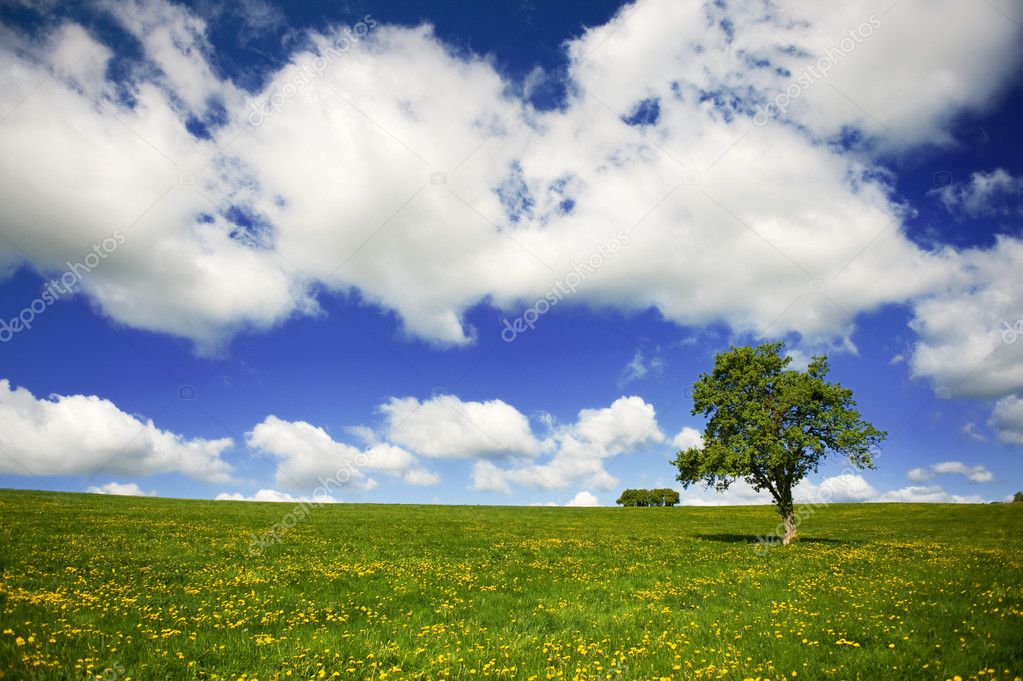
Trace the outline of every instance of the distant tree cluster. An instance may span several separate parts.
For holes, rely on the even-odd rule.
[[[680,499],[678,492],[674,490],[666,488],[658,489],[627,489],[623,491],[616,503],[620,505],[632,507],[663,506],[673,506],[679,503]]]
[[[1014,493],[1013,501],[1018,503],[1023,502],[1023,492],[1018,492]]]

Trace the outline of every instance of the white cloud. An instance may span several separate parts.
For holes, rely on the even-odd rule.
[[[983,503],[984,499],[978,495],[964,496],[950,493],[938,486],[909,486],[894,490],[882,491],[870,484],[861,474],[843,473],[838,475],[825,478],[819,484],[805,478],[793,491],[795,503],[804,504],[884,502],[941,503]],[[721,493],[702,488],[692,488],[680,491],[682,505],[699,506],[771,504],[772,500],[766,491],[756,494],[746,482],[739,480],[726,491]]]
[[[627,453],[653,442],[663,442],[664,436],[657,426],[655,408],[638,396],[620,397],[608,407],[597,409],[582,409],[575,423],[556,428],[550,437],[554,450],[549,460],[541,463],[524,462],[501,468],[488,461],[478,461],[472,468],[472,488],[481,491],[511,492],[511,483],[547,490],[563,489],[576,485],[584,485],[586,489],[608,490],[618,481],[605,470],[604,462],[607,458]]]
[[[407,484],[417,486],[429,486],[440,483],[441,479],[439,475],[424,469],[415,468],[417,469],[411,469],[403,473],[403,479]]]
[[[789,0],[782,4],[794,18],[805,11],[812,26],[792,28],[798,34],[805,30],[815,38],[800,42],[817,55],[825,51],[822,46],[842,46],[848,35],[874,16],[879,27],[832,70],[827,80],[811,88],[805,120],[835,132],[850,123],[878,136],[886,147],[900,150],[912,145],[950,143],[949,126],[957,111],[986,109],[1003,90],[1018,66],[1020,53],[1020,26],[1023,15],[1019,6],[991,8],[978,12],[976,7],[954,3],[933,4],[927,0],[902,0],[896,8],[884,0],[852,2],[838,8]]]
[[[8,380],[0,378],[0,464],[0,472],[22,475],[90,475],[102,470],[112,474],[139,476],[168,472],[178,472],[198,480],[216,482],[230,479],[231,466],[220,457],[233,443],[229,438],[210,440],[199,438],[190,439],[156,427],[152,420],[139,418],[124,412],[111,402],[97,396],[77,395],[56,395],[46,399],[38,399],[25,388],[11,388]]]
[[[679,490],[680,496],[680,504],[684,506],[752,505],[771,503],[771,498],[767,492],[758,493],[753,490],[751,486],[742,480],[737,480],[727,490],[720,492],[705,487],[701,485]]]
[[[491,400],[483,402],[463,401],[455,395],[440,395],[421,402],[414,397],[392,398],[378,409],[385,417],[384,435],[387,439],[429,458],[474,459],[484,457],[535,456],[544,449],[544,444],[533,435],[527,417],[510,405],[500,400]]]
[[[378,485],[377,481],[367,476],[367,471],[377,471],[415,485],[430,485],[439,482],[439,476],[420,468],[414,455],[400,447],[387,443],[374,443],[363,450],[335,440],[323,429],[303,421],[287,421],[271,415],[246,434],[246,442],[250,447],[269,453],[276,461],[275,479],[277,485],[290,489],[323,489],[322,494],[330,493],[337,488],[372,490]]]
[[[583,490],[578,493],[564,505],[570,507],[595,507],[600,506],[598,498],[590,492]]]
[[[823,479],[819,484],[807,479],[802,480],[793,490],[793,496],[796,503],[845,503],[869,501],[873,500],[880,494],[861,475],[844,473]],[[755,492],[749,484],[742,480],[737,480],[724,493],[701,487],[694,487],[680,491],[682,505],[701,506],[728,505],[752,505],[773,503],[768,491]]]
[[[994,476],[987,468],[982,465],[969,466],[959,461],[947,461],[933,464],[927,467],[911,469],[907,474],[908,479],[913,482],[925,482],[933,479],[936,475],[949,474],[959,475],[974,483],[984,483],[994,481]]]
[[[924,468],[918,467],[910,470],[907,474],[908,479],[913,482],[924,482],[933,479],[935,473],[929,468]]]
[[[335,486],[373,489],[378,482],[365,476],[368,471],[379,471],[413,485],[431,485],[441,481],[438,475],[421,467],[416,456],[473,460],[472,487],[477,490],[510,493],[512,484],[557,491],[580,483],[594,489],[607,489],[617,482],[604,468],[604,460],[665,439],[658,427],[654,407],[637,396],[621,397],[605,409],[582,409],[574,423],[558,426],[547,420],[549,435],[542,441],[531,430],[528,419],[512,406],[498,400],[479,402],[464,401],[453,395],[442,395],[422,401],[411,397],[391,398],[378,408],[385,418],[379,431],[363,426],[347,429],[367,443],[364,450],[334,440],[325,430],[302,421],[286,421],[271,415],[245,436],[248,446],[269,453],[276,460],[276,484],[291,490],[322,486],[327,479]],[[537,457],[550,455],[539,462]]]
[[[135,483],[124,483],[111,482],[98,486],[89,486],[86,491],[87,493],[109,495],[132,496],[156,496],[155,492],[146,492]]]
[[[982,465],[968,466],[958,461],[948,461],[934,464],[930,467],[936,474],[955,474],[963,476],[972,482],[984,483],[987,482],[992,482],[994,478],[993,474]]]
[[[646,375],[648,369],[645,363],[644,356],[641,350],[637,349],[633,357],[623,370],[618,385],[623,386],[631,382],[639,379]]]
[[[508,494],[512,491],[503,470],[499,468],[489,461],[478,461],[473,465],[472,472],[472,488],[477,491],[492,492],[496,492],[504,494]]]
[[[674,436],[671,442],[675,449],[682,450],[692,448],[702,448],[704,443],[702,433],[694,428],[686,426]]]
[[[565,503],[560,505],[557,501],[543,502],[536,502],[529,505],[533,506],[554,507],[564,506],[565,507],[597,507],[601,506],[597,497],[586,490],[582,490]]]
[[[1023,389],[1023,339],[1019,339],[1023,324],[1017,316],[1023,307],[1023,242],[1000,236],[992,250],[972,249],[948,257],[957,264],[942,287],[915,304],[911,327],[920,337],[911,359],[912,374],[917,377],[927,377],[937,386],[948,387],[953,397],[997,398]]]
[[[155,2],[116,12],[133,29],[138,22],[151,21],[155,30],[142,40],[148,56],[165,69],[165,74],[136,82],[134,109],[119,103],[120,96],[104,74],[111,52],[74,24],[62,26],[42,45],[6,41],[0,53],[0,110],[10,113],[0,131],[5,160],[0,166],[0,202],[5,230],[21,250],[5,245],[0,262],[17,263],[30,253],[29,265],[41,272],[58,276],[69,263],[82,263],[94,247],[120,230],[126,240],[84,277],[78,288],[112,318],[127,325],[192,338],[203,350],[214,350],[226,335],[245,325],[266,327],[296,310],[313,310],[299,283],[283,270],[276,253],[250,248],[229,236],[231,227],[214,204],[228,200],[220,186],[233,171],[225,159],[216,159],[219,141],[195,139],[184,127],[184,118],[214,93],[230,109],[239,99],[231,84],[213,79],[208,67],[198,64],[203,50],[191,42],[201,28],[181,7]],[[181,173],[195,172],[213,157],[214,161],[195,185],[180,184]],[[182,111],[171,101],[171,94],[185,105]],[[25,61],[19,54],[31,54],[34,61]],[[137,72],[141,79],[148,71],[141,67]]]
[[[134,0],[127,1],[101,0],[100,4],[126,29],[138,39],[158,69],[154,77],[155,82],[181,99],[191,113],[202,116],[211,101],[229,95],[240,98],[240,93],[213,73],[208,60],[213,51],[206,39],[207,28],[204,21],[190,12],[186,7],[169,3]]]
[[[871,501],[878,496],[878,491],[859,474],[843,473],[838,475],[825,478],[819,485],[815,485],[809,480],[801,481],[794,491],[794,496],[797,501],[804,503],[841,503]]]
[[[625,366],[620,375],[618,383],[619,387],[623,387],[628,384],[644,377],[652,371],[657,373],[663,370],[664,362],[661,358],[655,357],[648,357],[638,348],[629,363]]]
[[[218,494],[214,499],[220,501],[242,501],[299,503],[303,502],[320,504],[331,503],[342,503],[337,499],[329,495],[320,494],[309,496],[294,496],[290,494],[272,489],[261,489],[251,496],[246,496],[240,493],[231,493],[223,492]]]
[[[977,430],[976,422],[967,422],[962,429],[963,434],[967,439],[979,442],[986,442],[988,438]]]
[[[356,465],[356,456],[362,454],[361,450],[346,444],[334,441],[323,429],[303,421],[287,421],[271,415],[246,434],[246,442],[249,447],[269,453],[276,461],[275,479],[277,485],[290,489],[304,489],[323,486],[327,480],[340,487],[371,488],[376,484],[372,479],[367,478],[362,465]]]
[[[952,214],[975,218],[1005,215],[1023,215],[1023,178],[1013,176],[1003,169],[999,168],[990,172],[974,172],[966,182],[952,184],[932,190],[931,194],[938,197],[946,209]]]
[[[984,503],[984,499],[978,495],[963,496],[949,493],[938,486],[908,486],[903,488],[887,492],[870,501],[885,502],[928,503]]]
[[[663,441],[664,437],[657,424],[655,410],[653,406],[637,396],[624,396],[617,399],[608,407],[597,409],[584,409],[579,412],[576,423],[559,434],[561,441],[571,439],[577,443],[597,448],[604,457],[615,455],[632,449],[642,443]]]
[[[1016,395],[1010,395],[997,402],[991,418],[990,423],[997,431],[998,438],[1004,443],[1023,446],[1023,399]]]
[[[847,125],[879,138],[889,148],[948,140],[947,127],[956,110],[984,108],[1001,89],[1018,64],[1021,11],[1017,6],[995,9],[945,3],[938,5],[922,0],[901,1],[897,8],[884,0],[850,2],[835,6],[784,0],[772,3],[703,8],[699,3],[644,2],[624,6],[615,20],[591,30],[582,39],[571,43],[574,74],[585,86],[600,85],[611,105],[620,110],[676,80],[682,89],[749,97],[743,88],[752,87],[770,98],[792,86],[795,93],[786,115],[822,134],[836,134]],[[833,64],[824,77],[811,73],[819,59],[830,57]],[[679,76],[686,59],[692,64],[683,81]],[[769,60],[770,66],[755,69],[752,60]],[[774,69],[787,68],[792,77],[779,78]]]
[[[905,0],[886,14],[890,2],[852,2],[836,8],[786,1],[759,9],[654,0],[622,8],[619,18],[568,43],[570,96],[559,110],[538,113],[520,99],[488,60],[455,54],[426,28],[377,27],[362,46],[340,53],[341,35],[315,32],[252,100],[213,70],[205,23],[179,5],[148,1],[105,5],[117,22],[138,38],[150,66],[133,71],[134,106],[125,105],[105,75],[110,51],[72,24],[36,44],[7,35],[0,50],[0,111],[12,111],[0,129],[0,222],[22,252],[0,244],[0,266],[26,261],[38,271],[54,275],[116,229],[126,230],[127,242],[84,279],[80,290],[116,322],[193,339],[201,351],[212,352],[241,327],[266,328],[296,314],[319,312],[310,290],[359,291],[364,300],[397,312],[409,333],[440,344],[468,344],[481,331],[464,325],[463,311],[483,300],[507,310],[544,296],[552,276],[564,276],[593,252],[593,243],[643,219],[628,245],[588,278],[576,297],[582,304],[656,310],[678,324],[728,323],[735,331],[775,335],[795,330],[809,341],[849,336],[857,313],[934,292],[969,263],[950,254],[922,251],[900,229],[903,211],[869,155],[852,155],[821,141],[849,127],[861,129],[884,153],[949,139],[948,124],[959,113],[988,106],[1019,61],[1020,25],[987,7]],[[875,14],[881,23],[799,96],[786,115],[757,128],[752,114]],[[203,116],[214,101],[223,105],[230,121],[207,141],[188,134],[183,123],[190,115]],[[660,115],[644,137],[620,119],[645,99],[657,99]],[[233,206],[262,219],[267,229],[242,235],[228,217]],[[257,126],[249,125],[252,108],[272,99],[281,105]],[[922,351],[913,364],[924,375],[939,373]],[[827,296],[807,292],[810,280],[826,280]],[[428,183],[435,172],[447,173],[446,184]],[[672,189],[695,170],[700,180]],[[932,311],[917,309],[924,327]],[[327,66],[310,71],[320,54]]]

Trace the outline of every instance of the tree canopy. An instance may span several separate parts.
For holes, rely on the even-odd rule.
[[[659,488],[657,489],[627,489],[623,491],[616,503],[625,506],[639,507],[650,506],[673,506],[679,503],[680,498],[678,492],[672,489],[666,488]]]
[[[886,435],[861,418],[849,389],[825,380],[830,367],[826,356],[814,356],[805,371],[790,369],[791,358],[784,354],[784,343],[779,341],[752,347],[733,347],[716,355],[712,371],[701,375],[692,388],[693,414],[708,417],[702,445],[680,451],[673,462],[678,472],[677,479],[686,487],[701,482],[722,492],[739,478],[749,483],[756,491],[768,490],[785,523],[785,544],[796,536],[792,497],[793,487],[809,473],[816,472],[822,461],[833,453],[843,457],[858,468],[873,468],[873,452]]]

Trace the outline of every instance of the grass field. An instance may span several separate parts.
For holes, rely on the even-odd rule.
[[[769,507],[604,509],[347,505],[316,507],[260,555],[249,555],[251,540],[282,520],[295,505],[197,501],[0,491],[0,630],[0,669],[6,679],[275,679],[279,678],[740,679],[1020,678],[1023,670],[1023,503],[976,506],[914,505],[837,505],[820,508],[803,523],[799,545],[759,552],[752,536],[773,531],[778,519]]]

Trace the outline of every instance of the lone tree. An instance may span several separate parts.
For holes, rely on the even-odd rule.
[[[677,479],[686,487],[701,482],[722,492],[738,479],[744,479],[757,491],[768,490],[782,518],[784,529],[783,543],[788,545],[797,535],[791,490],[810,472],[816,472],[821,461],[831,453],[845,457],[858,468],[873,468],[872,451],[887,435],[861,418],[849,389],[825,380],[829,368],[826,356],[814,356],[805,372],[786,368],[792,359],[784,355],[784,343],[779,341],[754,347],[733,347],[716,355],[712,372],[701,375],[693,387],[693,413],[709,417],[702,447],[693,447],[680,451],[673,463],[678,469]]]

